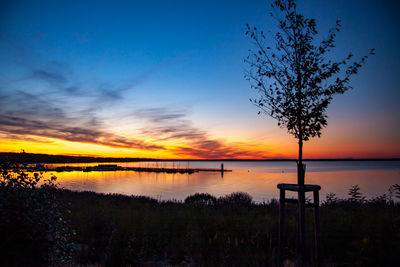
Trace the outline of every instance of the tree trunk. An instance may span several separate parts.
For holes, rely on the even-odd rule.
[[[298,184],[300,185],[304,185],[305,181],[304,176],[304,171],[305,173],[303,162],[303,155],[302,151],[303,147],[303,141],[300,137],[299,142],[299,149],[298,162],[297,166],[298,174]]]
[[[301,187],[298,193],[299,216],[298,227],[298,232],[297,263],[298,266],[305,266],[307,261],[306,256],[306,229],[305,224],[306,226],[305,213],[305,193]],[[298,185],[304,186],[305,182],[305,166],[303,163],[303,158],[302,151],[303,145],[303,141],[300,137],[299,142],[299,160],[297,165],[298,177]]]

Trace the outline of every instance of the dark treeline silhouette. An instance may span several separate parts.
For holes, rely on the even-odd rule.
[[[135,158],[121,158],[99,157],[77,156],[55,155],[44,154],[28,153],[0,153],[0,162],[11,162],[28,164],[39,163],[80,163],[103,162],[124,162],[147,161],[151,161],[155,159]]]
[[[24,164],[47,163],[90,163],[113,162],[132,162],[155,161],[296,161],[296,159],[249,159],[223,159],[225,158],[217,159],[167,159],[145,158],[124,158],[102,157],[77,156],[57,155],[44,154],[32,153],[20,153],[4,152],[0,152],[0,163],[19,163]],[[320,159],[304,159],[304,161],[396,161],[400,160],[400,158],[362,158],[358,159],[350,158],[322,158]]]

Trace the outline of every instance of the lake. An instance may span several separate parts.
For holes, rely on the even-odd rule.
[[[184,200],[187,196],[197,193],[209,193],[217,197],[236,192],[248,192],[257,203],[280,197],[277,187],[277,183],[296,183],[297,176],[296,163],[292,161],[187,161],[177,161],[175,162],[140,162],[118,163],[90,163],[68,164],[52,164],[46,166],[95,166],[99,164],[117,164],[124,167],[209,168],[220,168],[222,162],[225,169],[229,169],[233,172],[225,172],[223,176],[218,172],[199,172],[191,174],[181,174],[126,171],[83,172],[79,171],[63,172],[55,172],[59,185],[68,189],[82,191],[92,191],[102,193],[116,193],[130,195],[140,195],[152,197],[161,200]],[[400,161],[310,161],[305,163],[307,167],[305,180],[307,184],[317,184],[322,187],[320,197],[323,201],[327,193],[331,192],[342,198],[347,197],[349,188],[353,185],[358,185],[363,193],[368,199],[387,193],[389,186],[400,182]]]

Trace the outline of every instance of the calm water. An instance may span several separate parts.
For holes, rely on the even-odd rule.
[[[106,172],[65,172],[55,173],[61,186],[69,189],[82,191],[86,190],[104,193],[119,193],[129,195],[143,195],[163,200],[172,199],[183,200],[188,196],[198,192],[210,193],[215,196],[220,196],[235,192],[247,192],[258,202],[280,197],[276,185],[280,183],[296,183],[296,162],[252,162],[246,161],[244,162],[223,162],[226,169],[231,169],[233,172],[226,172],[222,177],[220,172],[202,172],[191,174],[173,174],[126,171]],[[366,162],[307,162],[306,184],[317,184],[322,186],[321,199],[324,199],[327,193],[332,192],[341,197],[347,197],[348,189],[353,185],[359,185],[363,194],[371,198],[387,193],[389,186],[400,182],[400,161],[370,161]],[[164,167],[187,168],[220,168],[221,162],[196,161],[194,162],[153,162],[131,163],[113,163],[125,167]],[[99,163],[88,164],[68,164],[68,166],[93,166]],[[51,166],[63,166],[67,164],[55,164]],[[111,163],[100,163],[101,164],[113,164]]]

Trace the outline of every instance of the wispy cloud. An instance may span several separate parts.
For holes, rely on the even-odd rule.
[[[25,55],[28,60],[15,62],[22,69],[20,77],[5,78],[0,75],[0,135],[5,136],[9,139],[15,139],[36,142],[46,142],[46,138],[101,145],[111,147],[152,151],[156,153],[160,151],[168,152],[172,155],[199,158],[229,158],[262,157],[261,153],[250,151],[246,145],[227,143],[224,138],[215,138],[208,133],[209,129],[196,128],[188,118],[188,113],[186,109],[174,109],[149,106],[141,109],[133,108],[129,111],[131,123],[141,121],[143,126],[138,127],[134,136],[128,136],[114,132],[112,128],[106,126],[109,118],[104,116],[109,110],[114,111],[115,107],[126,101],[126,93],[137,88],[147,81],[158,68],[153,68],[123,80],[114,81],[89,81],[75,73],[72,67],[67,63],[54,60],[48,62],[41,60],[38,55],[25,46],[22,41],[13,48],[15,55]]]
[[[228,143],[224,140],[211,137],[206,131],[194,126],[192,122],[187,119],[187,111],[183,110],[173,111],[167,108],[158,108],[138,109],[133,112],[133,120],[142,120],[146,126],[136,130],[140,133],[135,138],[123,136],[114,133],[109,129],[104,127],[103,120],[96,115],[96,110],[89,107],[80,111],[80,115],[76,117],[71,116],[72,112],[64,109],[46,100],[46,95],[33,94],[22,91],[16,91],[14,95],[6,95],[0,101],[9,103],[0,107],[0,132],[12,139],[22,139],[31,138],[35,136],[70,141],[102,145],[111,147],[155,151],[166,150],[173,155],[178,156],[213,159],[220,158],[263,158],[266,154],[248,149],[248,146],[235,143]],[[175,144],[173,147],[163,144],[171,142]]]
[[[66,77],[60,73],[52,72],[40,69],[33,69],[31,73],[27,78],[31,79],[35,79],[49,82],[51,85],[58,84],[64,84],[68,81]]]
[[[143,141],[120,136],[104,131],[93,129],[92,125],[73,127],[69,126],[57,121],[49,121],[29,120],[24,118],[4,115],[0,115],[0,132],[10,134],[13,136],[37,136],[58,139],[68,141],[103,145],[111,147],[147,150],[158,150],[163,149],[163,146],[151,144],[148,144]]]
[[[135,112],[136,117],[147,120],[150,124],[146,127],[141,129],[141,134],[148,137],[157,142],[170,141],[179,144],[170,151],[177,156],[189,156],[195,158],[215,159],[222,158],[265,158],[266,152],[257,151],[248,149],[249,145],[245,146],[244,144],[234,143],[229,143],[221,139],[216,139],[212,137],[205,131],[193,126],[191,121],[186,119],[187,115],[184,111],[171,111],[165,108],[152,108],[148,109],[142,109]]]
[[[99,102],[103,106],[108,104],[111,105],[124,98],[124,94],[138,87],[148,80],[157,71],[156,67],[145,69],[142,72],[133,74],[118,81],[114,80],[109,81],[105,75],[96,79],[91,79],[80,73],[76,73],[73,67],[68,62],[55,59],[48,60],[43,57],[47,56],[39,54],[34,48],[35,41],[7,32],[0,32],[0,47],[7,52],[2,54],[3,66],[6,69],[14,69],[18,71],[4,72],[0,73],[0,90],[9,94],[14,94],[16,90],[27,92],[38,96],[38,88],[40,88],[40,95],[46,94],[46,99],[50,103],[62,99],[64,103],[73,102],[78,99],[83,99],[85,103],[85,107],[99,108]],[[27,87],[25,83],[34,84],[36,88]]]
[[[3,75],[0,80],[0,134],[8,138],[35,142],[35,136],[69,141],[103,145],[111,147],[147,150],[151,151],[165,149],[162,145],[154,144],[135,138],[118,135],[104,125],[104,119],[100,116],[98,111],[103,109],[107,103],[113,102],[115,104],[123,99],[123,93],[133,89],[148,78],[151,73],[145,73],[122,82],[110,83],[103,87],[101,82],[94,83],[94,88],[90,87],[92,84],[81,82],[67,63],[55,61],[44,63],[32,64],[32,57],[28,64],[18,62],[19,66],[23,66],[26,74],[19,77],[8,78]],[[20,50],[25,47],[21,44],[20,48],[15,48]],[[30,49],[24,49],[25,54]]]
[[[229,143],[221,138],[217,139],[211,136],[207,131],[194,126],[192,122],[188,119],[187,110],[174,110],[167,108],[153,108],[135,109],[130,112],[132,120],[141,121],[146,126],[136,129],[139,134],[134,138],[120,135],[112,132],[112,129],[106,127],[104,119],[98,115],[99,107],[98,103],[104,104],[105,99],[116,104],[124,99],[122,95],[124,91],[129,90],[140,82],[141,78],[131,82],[126,82],[125,86],[115,86],[109,85],[98,92],[87,92],[78,82],[73,80],[70,69],[64,72],[56,68],[47,70],[41,69],[32,70],[24,79],[33,80],[45,85],[44,89],[30,92],[19,83],[0,84],[3,88],[11,85],[12,90],[3,90],[0,94],[0,134],[8,135],[8,138],[35,141],[35,137],[56,139],[68,141],[102,145],[111,147],[152,151],[166,151],[175,156],[198,158],[248,158],[255,157],[262,158],[264,154],[249,150],[247,146]],[[78,102],[85,103],[79,106]]]

